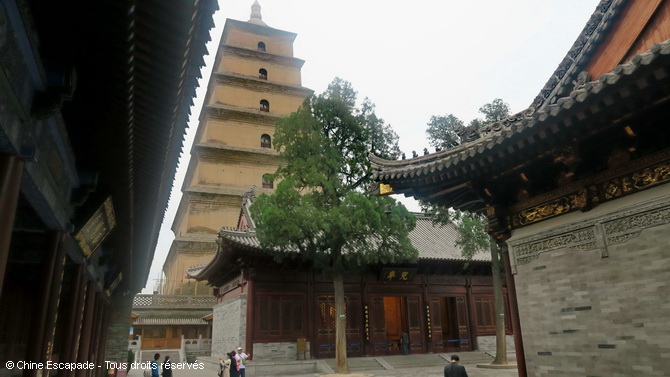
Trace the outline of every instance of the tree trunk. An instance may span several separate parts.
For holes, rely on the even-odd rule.
[[[346,339],[346,321],[345,298],[342,272],[333,272],[334,294],[336,313],[335,323],[336,335],[335,343],[336,345],[336,352],[335,357],[336,359],[337,373],[342,374],[350,374],[347,358]]]
[[[494,295],[494,305],[496,333],[496,355],[492,364],[499,365],[503,365],[508,364],[506,346],[505,330],[504,307],[504,300],[502,288],[501,268],[497,243],[492,236],[490,239],[490,247],[492,268],[492,272]]]

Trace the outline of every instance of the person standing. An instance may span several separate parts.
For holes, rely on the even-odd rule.
[[[228,358],[230,362],[230,367],[229,369],[230,377],[239,377],[239,374],[235,357],[237,352],[233,350],[227,354]]]
[[[162,365],[162,376],[165,377],[172,377],[172,370],[170,360],[170,356],[166,354],[164,361]]]
[[[239,377],[245,377],[245,371],[246,367],[245,364],[248,357],[250,356],[243,352],[242,347],[238,347],[236,356],[235,357],[237,364],[239,375]]]
[[[159,353],[155,353],[153,360],[153,361],[150,362],[151,370],[151,376],[154,377],[159,377],[159,365],[158,360],[160,359],[160,355]]]
[[[221,356],[219,363],[219,371],[218,376],[221,377],[230,377],[230,368],[231,364],[230,353],[226,353],[226,357]]]
[[[445,366],[444,371],[444,377],[468,377],[465,367],[459,364],[460,360],[458,355],[451,355],[451,363]]]
[[[403,331],[400,338],[400,341],[404,355],[408,355],[409,354],[410,342],[407,332]]]

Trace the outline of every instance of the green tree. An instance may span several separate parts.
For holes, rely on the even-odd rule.
[[[490,103],[485,104],[479,108],[479,112],[485,115],[483,122],[484,125],[496,122],[501,120],[510,115],[511,110],[509,105],[499,98],[496,98]]]
[[[397,135],[374,114],[374,106],[366,99],[360,107],[356,107],[356,93],[348,82],[336,78],[324,93],[307,99],[297,111],[277,123],[274,138],[275,147],[285,164],[277,170],[275,177],[281,180],[274,194],[260,196],[250,208],[256,224],[257,235],[263,249],[268,250],[278,262],[285,258],[299,258],[309,261],[315,269],[330,273],[333,278],[336,313],[336,360],[338,373],[349,373],[346,351],[346,324],[343,274],[357,271],[371,264],[390,264],[417,260],[418,252],[411,244],[408,235],[415,225],[415,218],[403,205],[388,197],[369,195],[365,189],[371,182],[371,168],[368,156],[370,152],[390,158],[398,154]]]
[[[508,364],[505,337],[504,312],[504,300],[502,291],[501,260],[500,250],[495,240],[488,234],[486,218],[481,214],[464,212],[434,205],[429,203],[421,203],[422,211],[437,224],[453,224],[459,233],[459,239],[456,244],[461,247],[463,256],[467,259],[471,259],[476,252],[489,250],[491,255],[492,271],[494,294],[494,304],[496,331],[496,354],[493,364]],[[479,112],[484,114],[484,119],[475,119],[470,122],[470,126],[483,127],[494,122],[501,120],[510,115],[510,106],[500,99],[494,99],[493,101],[480,107]],[[459,119],[450,115],[453,119],[448,123],[441,124],[443,129],[430,129],[436,124],[432,121],[437,117],[432,116],[426,133],[428,134],[430,143],[435,146],[448,145],[452,142],[451,133],[455,133],[454,124],[464,124]],[[443,135],[447,135],[447,139],[442,139]]]
[[[453,147],[460,144],[461,140],[457,132],[461,128],[464,126],[464,122],[452,114],[448,114],[443,116],[431,116],[426,133],[428,135],[428,139],[431,146],[445,149]]]

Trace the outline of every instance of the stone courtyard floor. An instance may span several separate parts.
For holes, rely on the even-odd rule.
[[[263,363],[266,367],[268,363],[257,362],[258,368],[254,368],[254,361],[249,361],[246,377],[278,377],[282,376],[303,377],[397,377],[443,377],[443,369],[447,362],[448,354],[429,354],[427,355],[393,356],[375,357],[349,358],[351,374],[347,375],[311,372],[303,373],[286,373],[279,365],[276,369],[260,368]],[[469,377],[518,377],[517,369],[492,369],[476,367],[479,365],[488,365],[493,358],[481,352],[466,352],[459,353],[461,364],[465,366]],[[198,360],[204,369],[197,370],[185,368],[173,371],[173,377],[217,377],[217,357],[212,356],[203,358]],[[142,370],[132,370],[128,373],[128,377],[142,377]],[[319,360],[322,365],[334,366],[334,360]],[[291,361],[277,363],[284,365],[294,363]],[[509,355],[510,362],[515,363],[513,355]],[[301,363],[296,360],[295,364]]]

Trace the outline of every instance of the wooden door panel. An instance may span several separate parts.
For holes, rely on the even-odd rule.
[[[431,297],[430,300],[431,332],[431,338],[433,345],[433,352],[444,352],[444,344],[442,324],[442,318],[440,304],[440,297]]]
[[[424,352],[423,332],[422,331],[421,320],[422,312],[419,300],[419,297],[410,297],[412,296],[406,298],[407,306],[407,320],[409,329],[410,345],[410,350],[413,350],[417,352]]]

